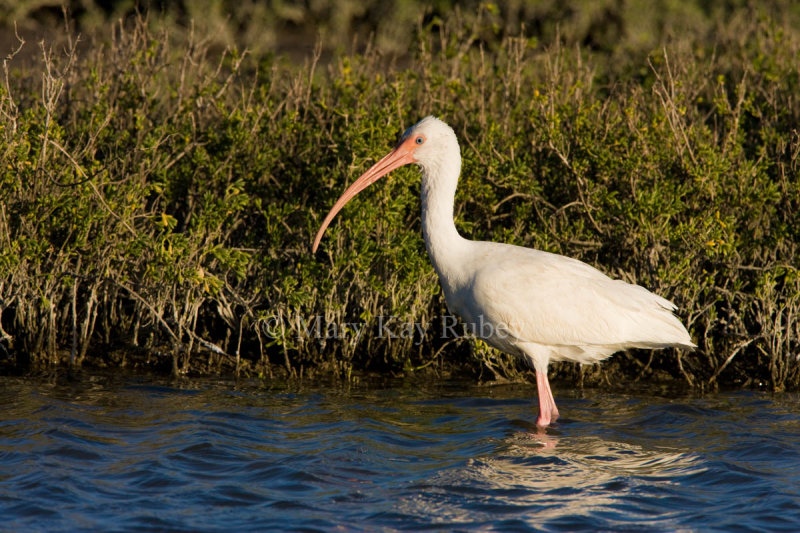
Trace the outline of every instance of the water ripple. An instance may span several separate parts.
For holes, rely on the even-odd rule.
[[[253,530],[310,531],[595,531],[800,530],[800,413],[797,395],[770,395],[742,392],[703,397],[661,397],[646,393],[617,395],[593,391],[557,391],[564,418],[546,432],[536,428],[532,386],[478,387],[456,382],[392,387],[263,390],[258,384],[204,381],[176,385],[133,378],[94,376],[64,385],[2,377],[0,427],[0,531],[216,531]]]

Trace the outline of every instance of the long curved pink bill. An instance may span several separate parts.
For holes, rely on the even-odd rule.
[[[316,252],[323,235],[325,231],[335,216],[348,202],[360,192],[379,179],[393,170],[407,164],[415,162],[413,155],[413,150],[404,142],[399,145],[391,152],[380,160],[349,186],[336,202],[327,215],[317,233],[312,246],[312,252]]]

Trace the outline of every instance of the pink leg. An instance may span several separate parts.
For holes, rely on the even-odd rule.
[[[537,369],[536,372],[539,407],[539,414],[537,420],[537,425],[542,427],[547,426],[553,421],[558,418],[559,414],[550,388],[546,370],[542,371]]]

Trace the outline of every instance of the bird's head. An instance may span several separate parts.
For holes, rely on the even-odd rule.
[[[337,213],[357,194],[382,177],[394,170],[407,164],[416,163],[426,171],[438,168],[444,162],[446,154],[459,153],[458,144],[455,133],[447,124],[435,117],[428,116],[406,130],[393,150],[374,165],[350,185],[336,202],[325,218],[315,238],[311,252],[315,252],[326,229]]]
[[[451,127],[439,119],[433,116],[428,116],[406,130],[402,136],[396,149],[406,145],[413,149],[414,162],[424,169],[438,166],[446,155],[451,152],[454,145],[458,149],[457,137]]]

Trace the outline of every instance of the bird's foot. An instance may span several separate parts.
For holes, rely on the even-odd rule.
[[[559,416],[559,411],[555,408],[554,408],[548,412],[547,410],[541,411],[540,412],[537,418],[536,425],[540,427],[546,427],[557,420]]]

